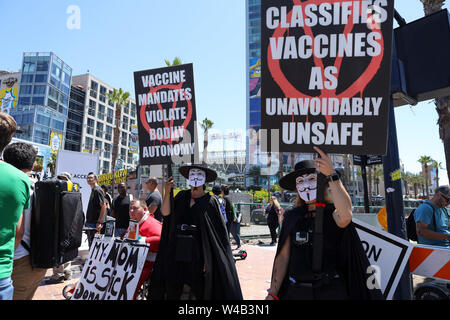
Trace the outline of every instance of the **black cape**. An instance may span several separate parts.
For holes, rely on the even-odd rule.
[[[198,227],[200,231],[203,251],[203,257],[206,267],[206,271],[204,275],[204,300],[242,300],[243,298],[235,265],[226,229],[217,200],[208,194],[197,200],[192,208],[196,207],[199,212]],[[189,210],[191,195],[190,190],[185,190],[178,193],[174,200],[174,208],[169,216],[164,217],[164,221],[163,225],[158,253],[155,263],[150,284],[150,300],[164,300],[169,286],[174,285],[171,279],[175,277],[175,270],[174,256],[168,253],[171,241],[175,241],[176,226],[179,222],[183,211]]]
[[[372,275],[367,273],[367,269],[370,265],[353,222],[351,222],[343,231],[340,246],[339,246],[337,263],[339,268],[342,272],[346,286],[349,299],[354,300],[385,300],[380,289],[368,289],[366,284],[368,277]],[[295,208],[286,212],[284,217],[278,245],[276,255],[278,255],[292,230],[305,212]],[[287,272],[279,292],[279,296],[283,296],[286,291],[289,281]],[[332,207],[334,212],[334,205]]]

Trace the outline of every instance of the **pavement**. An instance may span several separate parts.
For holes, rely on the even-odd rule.
[[[269,244],[271,240],[265,236],[262,227],[260,237],[253,235],[243,240],[240,250],[245,249],[248,255],[246,259],[236,261],[236,265],[244,300],[264,300],[267,294],[267,290],[270,286],[273,263],[276,251],[276,247]],[[63,288],[69,284],[75,285],[81,275],[83,261],[87,256],[88,251],[85,244],[79,251],[79,257],[73,261],[72,266],[73,275],[72,279],[59,283],[50,283],[49,280],[52,275],[52,269],[48,270],[41,284],[38,288],[33,299],[34,300],[64,300],[62,293]],[[423,277],[413,275],[413,279],[414,287],[424,281]],[[241,235],[244,236],[246,231],[241,228]],[[232,249],[237,246],[232,243]],[[235,254],[238,250],[232,250]]]

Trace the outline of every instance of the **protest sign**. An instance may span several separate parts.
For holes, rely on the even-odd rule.
[[[413,244],[407,241],[382,230],[372,226],[357,219],[352,218],[364,249],[371,265],[369,272],[374,275],[378,285],[386,299],[392,299],[394,293],[413,248]]]
[[[261,43],[262,63],[261,128],[279,131],[279,150],[283,152],[313,152],[314,145],[329,153],[370,154],[377,155],[386,153],[387,129],[390,100],[390,81],[393,17],[393,1],[383,0],[356,0],[352,1],[334,0],[278,0],[261,0]],[[276,146],[270,145],[271,151],[277,151]]]
[[[116,238],[96,235],[90,249],[88,258],[85,263],[80,279],[75,289],[72,300],[132,300],[143,268],[149,247],[149,244],[140,244],[129,242]]]
[[[138,124],[140,164],[144,165],[167,164],[172,163],[174,158],[182,158],[191,163],[191,158],[198,154],[198,147],[196,142],[195,131],[196,114],[195,103],[193,68],[192,63],[170,67],[134,72],[136,101],[138,108]]]

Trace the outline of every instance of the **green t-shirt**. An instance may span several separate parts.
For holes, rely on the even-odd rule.
[[[29,208],[30,188],[30,182],[29,178],[26,174],[12,166],[0,160],[0,279],[11,277],[13,266],[13,261],[16,227],[23,210]]]

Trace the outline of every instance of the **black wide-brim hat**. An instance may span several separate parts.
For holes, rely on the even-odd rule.
[[[189,173],[190,169],[199,169],[204,171],[206,175],[206,179],[205,183],[214,182],[217,178],[217,172],[212,169],[211,169],[204,165],[199,165],[193,164],[195,165],[188,165],[182,166],[179,168],[179,172],[184,178],[189,179]]]
[[[317,171],[315,167],[315,162],[312,160],[305,160],[298,162],[295,166],[294,171],[282,177],[279,181],[279,186],[285,190],[294,191],[296,190],[296,181],[297,177],[298,177],[305,174],[317,173]]]

